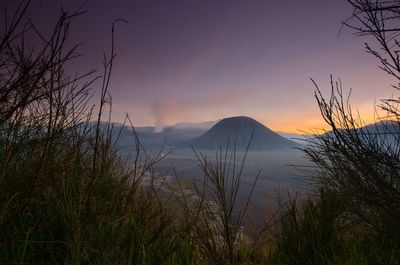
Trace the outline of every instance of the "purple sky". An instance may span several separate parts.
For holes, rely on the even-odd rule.
[[[329,88],[329,75],[340,78],[346,88],[353,88],[352,102],[368,120],[373,112],[374,101],[391,95],[394,91],[390,86],[392,80],[378,69],[376,60],[366,53],[362,43],[368,40],[353,36],[350,30],[344,29],[338,37],[340,23],[351,15],[352,9],[345,0],[158,0],[117,0],[109,1],[89,0],[85,7],[88,13],[76,19],[72,25],[70,41],[83,43],[80,50],[84,55],[72,65],[72,70],[81,72],[94,67],[101,70],[102,52],[110,48],[110,34],[112,21],[117,18],[125,18],[130,24],[118,24],[115,37],[115,43],[118,54],[111,82],[110,91],[113,97],[114,120],[121,120],[126,112],[130,113],[135,125],[155,125],[160,126],[181,121],[201,121],[216,120],[227,116],[247,115],[259,120],[272,129],[293,132],[315,128],[320,128],[323,124],[313,95],[314,89],[309,77],[314,78],[328,96]],[[45,28],[53,23],[62,4],[66,10],[82,6],[82,0],[35,0],[30,14],[39,27]]]

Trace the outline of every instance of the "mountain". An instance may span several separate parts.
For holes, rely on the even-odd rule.
[[[357,133],[361,138],[367,142],[382,145],[388,147],[397,149],[399,144],[400,138],[400,125],[397,121],[383,120],[375,123],[369,124],[355,130],[354,133]],[[334,137],[333,132],[328,132],[328,134]]]
[[[399,133],[399,123],[395,121],[385,120],[383,120],[378,122],[370,124],[367,125],[362,127],[362,130],[368,133],[375,134],[385,134],[398,135]]]
[[[249,117],[243,116],[237,116],[223,119],[216,124],[203,134],[202,135],[191,140],[180,143],[177,147],[184,148],[190,148],[192,145],[195,149],[218,150],[216,149],[227,147],[228,139],[232,147],[234,142],[237,150],[245,150],[248,144],[254,129],[254,134],[251,141],[249,150],[279,150],[293,148],[300,145],[283,137],[276,133],[257,121]]]
[[[285,138],[297,143],[301,144],[305,144],[307,139],[313,135],[304,134],[290,133],[289,133],[277,131],[276,133]]]
[[[158,151],[164,146],[168,150],[174,147],[178,143],[192,139],[199,136],[204,133],[207,129],[195,127],[167,126],[160,132],[156,132],[154,127],[136,127],[135,129],[138,138],[141,144],[146,151]],[[113,135],[116,137],[119,136],[118,146],[120,150],[124,150],[126,151],[131,150],[135,151],[135,143],[132,128],[128,126],[123,127],[121,126],[114,126],[114,131]]]
[[[171,127],[177,129],[199,129],[208,130],[218,122],[221,120],[216,120],[218,121],[197,122],[182,122],[176,123],[176,124],[171,126],[167,126],[167,127]]]
[[[183,127],[167,126],[169,127],[164,127],[164,128],[161,133],[165,136],[169,145],[174,145],[178,143],[192,139],[201,135],[208,130],[206,129],[199,128],[193,127]]]

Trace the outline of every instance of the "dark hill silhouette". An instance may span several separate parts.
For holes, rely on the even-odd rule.
[[[249,150],[270,150],[289,149],[300,145],[279,135],[257,121],[249,117],[243,116],[239,116],[237,117],[232,117],[223,119],[216,124],[202,135],[191,140],[179,144],[178,147],[185,148],[189,148],[192,146],[197,149],[215,150],[227,146],[228,138],[232,147],[235,141],[237,151],[238,150],[245,150],[248,144],[254,129],[254,133]]]
[[[380,145],[385,146],[391,148],[398,148],[400,140],[400,125],[397,121],[383,120],[377,122],[366,125],[359,128],[350,130],[354,135],[358,135],[363,141]],[[336,135],[331,131],[330,131],[323,134],[322,136],[326,136],[330,137],[334,139]],[[348,132],[343,134],[349,136]],[[342,128],[338,131],[343,130]]]
[[[395,121],[386,120],[382,120],[375,123],[369,124],[361,128],[365,131],[372,134],[376,133],[377,134],[385,134],[398,135],[400,131],[399,123]]]

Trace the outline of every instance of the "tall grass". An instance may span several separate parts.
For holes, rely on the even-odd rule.
[[[190,203],[183,197],[184,215],[191,226],[190,231],[194,234],[195,243],[201,256],[207,264],[244,264],[249,263],[253,248],[243,231],[243,223],[245,216],[253,191],[258,179],[259,175],[257,175],[253,183],[250,193],[245,201],[239,201],[238,195],[240,191],[242,178],[243,169],[249,145],[241,158],[237,157],[238,153],[235,149],[235,143],[231,149],[228,141],[226,148],[217,152],[215,159],[211,159],[202,154],[195,151],[197,157],[204,176],[200,186],[196,185],[197,197],[197,203]],[[248,140],[250,145],[251,139]]]
[[[87,103],[91,93],[91,86],[96,79],[91,77],[91,73],[79,76],[70,76],[64,70],[64,65],[76,57],[76,46],[69,50],[65,46],[71,20],[83,12],[78,11],[73,13],[63,12],[48,40],[40,35],[44,45],[36,51],[26,49],[23,42],[18,41],[29,31],[36,33],[36,28],[31,24],[26,29],[21,22],[31,1],[21,1],[13,21],[2,35],[0,50],[1,90],[0,99],[1,107],[0,122],[0,263],[7,264],[159,264],[173,258],[179,244],[175,239],[179,232],[175,226],[175,219],[164,209],[155,188],[141,185],[143,178],[154,178],[153,166],[158,158],[150,158],[143,150],[134,131],[132,139],[136,144],[136,153],[130,161],[123,160],[117,155],[115,134],[110,119],[104,123],[104,111],[111,106],[108,91],[113,61],[115,56],[113,48],[109,59],[105,59],[101,95],[96,123],[91,122],[92,112]]]

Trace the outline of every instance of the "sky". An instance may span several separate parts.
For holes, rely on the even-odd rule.
[[[110,51],[112,22],[118,18],[126,19],[128,23],[118,23],[115,32],[115,48],[117,52],[109,90],[113,99],[113,120],[119,122],[128,112],[136,126],[155,126],[159,128],[182,121],[199,122],[215,120],[231,116],[246,115],[254,118],[276,131],[294,132],[307,131],[324,127],[314,96],[315,88],[310,78],[315,80],[325,95],[330,96],[330,75],[341,80],[346,91],[352,88],[352,104],[368,123],[372,121],[375,103],[381,99],[389,97],[396,92],[390,86],[394,81],[379,69],[377,60],[365,52],[364,42],[373,41],[365,37],[355,37],[350,29],[345,28],[340,31],[342,21],[350,17],[353,10],[346,0],[162,0],[88,0],[34,0],[29,14],[35,24],[46,33],[55,21],[62,5],[67,11],[79,8],[86,2],[83,8],[88,12],[72,22],[69,43],[81,43],[79,50],[83,55],[72,63],[69,70],[73,72],[84,72],[95,67],[101,74],[103,53]],[[94,89],[99,88],[100,83],[94,83]]]

